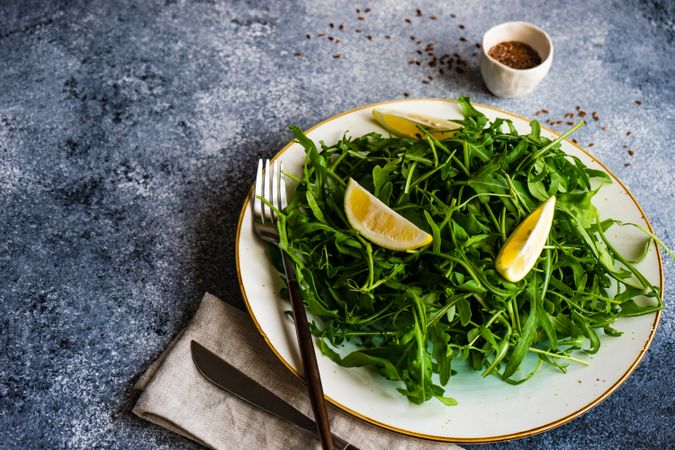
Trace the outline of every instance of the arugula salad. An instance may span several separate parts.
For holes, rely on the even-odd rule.
[[[649,314],[664,307],[660,288],[649,282],[632,261],[619,253],[605,235],[610,227],[627,225],[612,219],[601,220],[592,200],[598,189],[591,186],[612,182],[607,173],[586,167],[579,159],[562,151],[560,143],[583,122],[553,141],[541,135],[538,121],[531,121],[531,133],[521,136],[507,118],[490,121],[464,97],[457,100],[464,116],[451,136],[438,138],[420,126],[417,138],[389,137],[374,132],[353,139],[346,136],[333,145],[321,144],[321,150],[295,126],[290,128],[307,153],[301,177],[286,174],[298,183],[296,194],[279,217],[280,246],[292,257],[305,304],[316,320],[311,326],[323,353],[343,367],[371,366],[387,379],[400,382],[399,392],[416,405],[435,398],[450,406],[457,403],[444,392],[457,366],[464,363],[484,376],[495,376],[512,385],[530,379],[544,363],[565,372],[567,364],[588,364],[578,354],[599,352],[599,333],[618,337],[622,332],[612,327],[617,318]],[[393,251],[375,245],[350,226],[342,204],[350,176],[394,211],[434,237],[431,243],[415,250]],[[510,234],[536,207],[556,195],[555,214],[547,242],[533,269],[520,282],[508,282],[495,269],[495,257]],[[536,355],[536,366],[518,370],[528,353]],[[645,256],[655,237],[646,230]],[[347,354],[339,349],[347,342],[356,349]],[[634,300],[642,296],[653,299],[648,306]]]

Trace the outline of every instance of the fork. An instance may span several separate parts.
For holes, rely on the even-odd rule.
[[[280,250],[293,311],[294,320],[305,377],[308,386],[312,408],[323,450],[333,450],[333,442],[331,434],[322,385],[311,335],[294,268],[289,257],[284,250]],[[263,163],[262,158],[258,164],[253,201],[253,228],[258,237],[277,246],[279,245],[279,236],[276,224],[276,213],[263,199],[280,211],[287,206],[286,187],[281,171],[282,167],[278,160],[272,164],[267,160]]]

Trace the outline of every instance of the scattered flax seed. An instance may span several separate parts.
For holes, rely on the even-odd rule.
[[[367,39],[370,41],[372,41],[373,38],[372,35],[367,35]]]
[[[311,39],[311,35],[310,34],[306,34],[306,39],[309,39],[307,40]]]
[[[420,50],[416,50],[416,53],[420,55],[421,55],[424,53]]]
[[[608,127],[607,129],[607,125],[602,125],[601,129],[604,131],[607,131]]]
[[[476,57],[474,56],[478,56],[478,52],[474,52],[473,51],[472,56]]]
[[[539,116],[541,113],[541,111],[536,111],[535,114],[535,116]]]
[[[638,105],[642,105],[642,101],[638,99],[637,99],[633,101],[635,102],[634,103]]]
[[[578,144],[578,141],[576,139],[572,139],[572,142],[576,144]]]
[[[363,11],[366,13],[367,13],[371,12],[371,8],[367,8]]]
[[[635,154],[634,150],[630,149],[629,148],[628,153],[630,156],[634,156]]]
[[[429,75],[426,77],[430,80],[433,80],[433,77],[430,75]]]
[[[334,23],[330,22],[332,23],[329,23],[329,26],[332,30],[334,27]]]
[[[584,117],[585,117],[587,113],[584,111],[578,111],[578,116],[583,118]]]
[[[302,52],[298,51],[297,51],[293,53],[293,56],[297,57],[301,57],[303,54]]]
[[[461,23],[458,27],[463,30],[464,28],[465,30],[465,26],[462,24]]]
[[[430,16],[430,20],[437,20],[437,16]]]
[[[599,119],[599,115],[597,111],[593,111],[595,112],[592,112],[592,116],[595,121],[598,121]]]
[[[576,111],[580,111],[581,107],[580,106],[576,106]]]
[[[422,40],[418,40],[414,43],[417,45],[420,45],[422,42]]]
[[[480,43],[476,43],[475,46],[475,47],[480,49],[481,48],[481,44]]]
[[[410,60],[409,59],[408,64],[415,64],[415,60]]]
[[[467,42],[467,39],[465,37],[461,37],[458,39],[462,42]]]
[[[410,38],[411,41],[415,41],[416,39],[417,38],[413,35],[411,35]]]
[[[384,38],[388,40],[392,38],[391,37],[390,35],[384,35]]]
[[[339,53],[337,53],[332,56],[335,59],[339,59],[341,56],[341,54]]]
[[[594,146],[594,143],[589,143],[588,146],[590,148]]]
[[[324,37],[325,35],[325,33],[321,32],[323,33],[318,33],[318,35],[316,36],[320,37]]]
[[[452,18],[456,18],[457,16],[455,14],[451,13],[450,16]]]
[[[340,31],[343,31],[344,29],[344,24],[341,23],[338,28],[339,28]]]
[[[628,167],[632,164],[629,163],[624,163],[624,167]]]
[[[630,136],[632,133],[630,130],[626,132],[626,136]]]
[[[416,9],[416,16],[419,17],[423,15],[422,11],[420,9]]]
[[[328,36],[328,40],[331,41],[335,40],[334,39],[334,37],[332,36]]]
[[[408,98],[410,94],[408,92],[404,92],[403,95],[403,96],[407,98],[407,96]]]
[[[421,64],[421,62],[419,61],[415,61],[415,64],[418,66],[422,65]]]
[[[409,24],[410,24],[413,22],[408,18],[407,17],[404,21]]]
[[[572,121],[567,121],[566,124],[570,126],[574,125],[574,122]]]
[[[339,44],[341,42],[340,39],[336,38],[334,42],[335,44]]]
[[[360,33],[363,31],[359,28],[356,28],[355,31],[356,33]]]
[[[358,16],[357,19],[361,21],[363,21],[366,19],[362,16]]]
[[[542,109],[542,111],[541,109],[542,113],[547,114],[550,112],[546,109]]]
[[[428,84],[430,83],[426,80],[422,80],[422,83],[424,84]]]
[[[361,13],[361,10],[358,8],[356,8],[356,13],[359,14]]]
[[[557,125],[559,125],[563,123],[565,121],[561,120],[559,120],[554,123]]]
[[[570,118],[574,116],[574,114],[572,113],[567,113],[563,116],[566,118]]]

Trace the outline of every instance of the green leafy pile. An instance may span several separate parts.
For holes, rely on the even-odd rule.
[[[618,317],[648,314],[662,308],[661,290],[649,282],[628,259],[618,253],[605,236],[605,231],[617,222],[611,219],[601,221],[591,201],[596,191],[590,181],[612,182],[606,173],[588,168],[578,159],[561,151],[560,141],[583,123],[553,141],[541,136],[539,122],[531,121],[531,134],[519,135],[509,119],[490,121],[464,98],[457,100],[464,116],[456,135],[440,141],[421,129],[418,139],[384,137],[374,132],[354,139],[343,138],[333,146],[322,144],[321,152],[296,126],[290,128],[306,151],[306,159],[295,197],[280,215],[281,246],[293,258],[304,301],[317,321],[312,327],[324,354],[345,367],[371,366],[387,379],[403,382],[399,391],[415,404],[435,397],[449,405],[456,404],[431,377],[436,373],[441,386],[447,384],[459,360],[485,375],[494,374],[509,383],[520,383],[532,377],[541,364],[550,364],[564,371],[570,361],[587,364],[573,355],[573,351],[597,352],[600,346],[599,331],[611,336],[622,334],[611,326]],[[390,251],[370,243],[349,225],[343,209],[344,190],[350,176],[390,207],[432,235],[433,243],[419,250],[404,252]],[[554,194],[557,198],[554,222],[545,248],[534,269],[519,283],[508,282],[494,270],[496,254],[511,232],[534,208]],[[517,379],[519,366],[530,351],[537,355],[536,368]],[[359,349],[341,357],[336,350],[347,341]],[[651,306],[641,306],[633,300],[639,296],[652,297]]]

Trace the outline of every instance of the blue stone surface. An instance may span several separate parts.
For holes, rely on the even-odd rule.
[[[549,112],[538,118],[561,120],[576,108],[599,115],[575,136],[630,187],[659,235],[670,247],[674,246],[674,138],[675,98],[674,3],[668,0],[559,2],[547,1],[478,2],[328,1],[59,1],[0,1],[0,448],[199,448],[193,443],[132,416],[131,384],[190,318],[205,290],[242,307],[234,264],[234,239],[239,209],[252,180],[256,159],[271,156],[289,140],[288,124],[307,127],[347,109],[374,102],[411,96],[456,98],[461,95],[529,117],[545,107]],[[633,375],[607,400],[575,421],[541,435],[480,447],[484,449],[538,449],[673,448],[675,425],[675,320],[672,305],[675,264],[666,258],[666,306],[653,345]],[[547,30],[555,45],[555,57],[550,74],[530,96],[511,100],[494,98],[480,81],[475,44],[489,27],[508,20],[527,20]],[[427,56],[416,53],[432,41],[436,55],[457,53],[467,63],[440,73]]]

